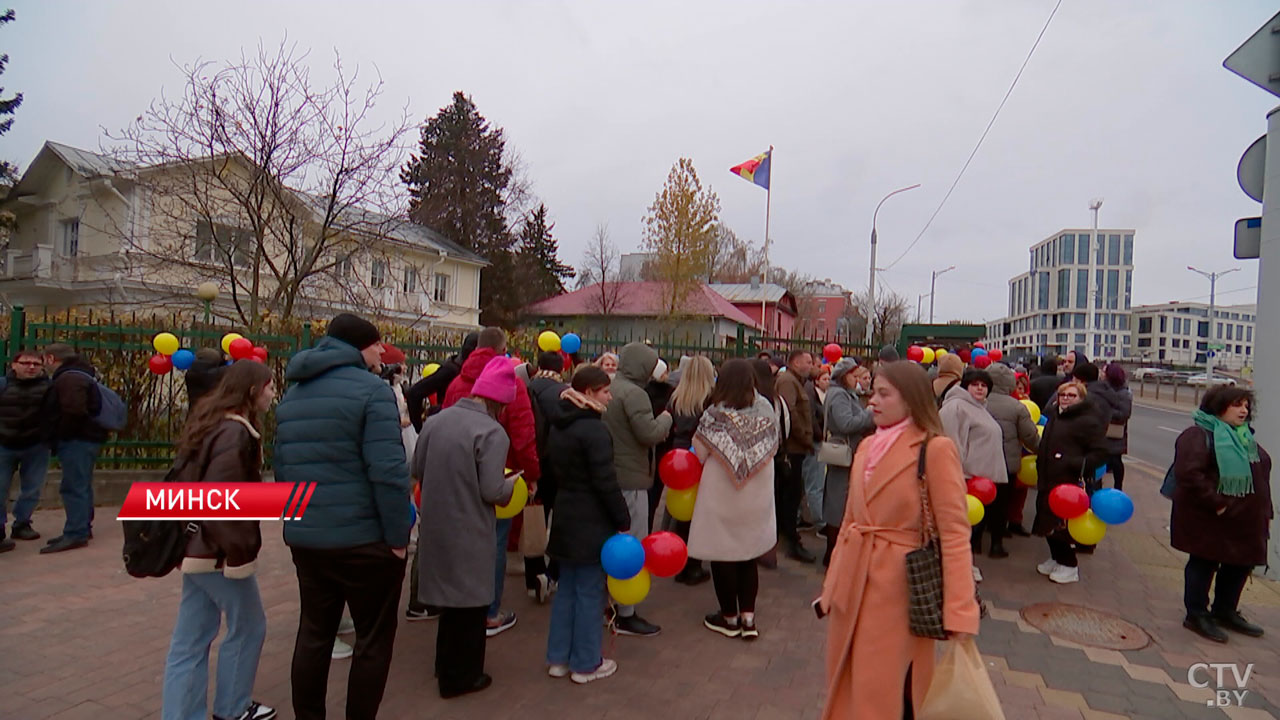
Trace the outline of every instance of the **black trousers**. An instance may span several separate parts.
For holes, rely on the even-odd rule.
[[[989,506],[984,509],[983,520],[972,529],[972,539],[980,546],[982,537],[984,533],[990,534],[993,545],[1002,543],[1003,538],[1008,536],[1008,506],[1013,487],[1010,483],[996,484],[997,493],[996,497]]]
[[[396,557],[384,542],[351,548],[339,549],[290,548],[298,578],[300,602],[299,625],[291,667],[292,700],[295,716],[300,720],[322,720],[326,715],[326,691],[333,647],[344,606],[349,607],[357,637],[348,678],[346,717],[350,720],[375,720],[384,693],[397,629],[397,615],[406,561]]]
[[[534,590],[538,588],[537,576],[545,574],[550,580],[559,581],[559,567],[557,562],[553,557],[549,563],[544,556],[524,557],[525,586],[527,590]],[[545,518],[549,525],[553,507],[544,501],[543,505]],[[539,497],[542,493],[542,488],[539,484]]]
[[[800,505],[804,492],[803,469],[804,454],[788,454],[780,458],[785,458],[785,462],[777,463],[775,475],[775,501],[777,532],[785,540],[795,546],[801,544],[797,526],[797,519]]]
[[[1072,540],[1065,529],[1060,529],[1046,537],[1052,559],[1062,565],[1068,567],[1078,567],[1077,555]]]
[[[485,627],[488,610],[487,606],[467,608],[443,608],[438,627],[435,666],[441,695],[459,693],[473,687],[483,674],[486,648],[486,632]]]
[[[1253,569],[1253,565],[1235,565],[1220,563],[1197,556],[1191,556],[1186,564],[1184,576],[1184,604],[1189,616],[1209,614],[1209,590],[1217,576],[1212,609],[1213,614],[1223,614],[1236,612],[1245,585]]]
[[[1106,463],[1107,467],[1113,476],[1115,489],[1122,490],[1125,476],[1125,468],[1121,454],[1108,456]]]
[[[748,561],[726,562],[714,561],[710,562],[713,584],[722,615],[732,617],[744,612],[754,612],[756,598],[759,586],[757,562],[753,559]]]

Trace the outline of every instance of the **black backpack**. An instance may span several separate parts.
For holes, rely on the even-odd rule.
[[[164,520],[126,520],[121,523],[124,537],[122,555],[126,571],[131,576],[140,578],[165,576],[179,566],[184,558],[188,539],[199,530],[199,525],[192,521]],[[166,475],[163,482],[175,482],[186,461],[180,461]]]
[[[1174,469],[1176,463],[1175,459],[1175,464],[1171,464],[1167,471],[1160,489],[1160,494],[1167,498],[1172,499],[1177,485]],[[1205,430],[1207,447],[1212,458],[1214,450],[1214,437],[1212,432]]]

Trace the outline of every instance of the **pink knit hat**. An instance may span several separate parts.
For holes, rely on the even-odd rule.
[[[491,359],[480,374],[472,389],[472,395],[495,401],[502,404],[509,404],[514,400],[518,382],[513,368],[509,359],[504,356],[499,356]]]

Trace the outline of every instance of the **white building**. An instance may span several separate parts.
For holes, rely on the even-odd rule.
[[[1164,303],[1133,308],[1134,341],[1134,359],[1151,364],[1189,366],[1204,364],[1206,352],[1214,352],[1213,360],[1216,367],[1236,371],[1253,365],[1256,305],[1248,304],[1215,307],[1214,328],[1210,333],[1209,307],[1206,303],[1186,302]]]
[[[1029,249],[1029,270],[1009,280],[1008,316],[987,324],[989,345],[1013,357],[1064,353],[1076,348],[1085,349],[1091,357],[1116,358],[1132,356],[1131,314],[1134,238],[1134,229],[1099,229],[1095,261],[1095,326],[1098,331],[1096,348],[1091,352],[1087,348],[1089,241],[1093,231],[1086,229],[1063,229]]]

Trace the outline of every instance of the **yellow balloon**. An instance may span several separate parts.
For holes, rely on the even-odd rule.
[[[923,349],[924,355],[922,359],[922,364],[930,364],[935,361],[936,355],[935,351],[931,348],[925,347]]]
[[[1078,543],[1085,545],[1096,545],[1106,535],[1107,525],[1089,509],[1084,514],[1067,521],[1068,530],[1071,537]]]
[[[423,369],[422,373],[422,377],[425,378],[430,376],[440,369],[440,364],[432,362],[427,364]]]
[[[1044,429],[1045,426],[1039,425],[1035,426],[1037,427],[1038,436],[1042,438],[1043,437]]]
[[[1041,417],[1041,412],[1039,406],[1033,401],[1029,399],[1024,399],[1020,401],[1028,410],[1031,416],[1032,423],[1038,423]]]
[[[230,354],[230,346],[232,342],[243,337],[242,335],[232,332],[234,333],[228,333],[224,335],[221,341],[221,347],[225,353]]]
[[[163,332],[156,335],[153,340],[153,348],[160,354],[166,356],[170,356],[180,348],[180,344],[178,338],[170,332]]]
[[[1038,473],[1036,465],[1036,456],[1032,455],[1022,457],[1020,468],[1017,477],[1022,484],[1027,486],[1034,487],[1037,485]]]
[[[521,513],[527,503],[529,495],[528,488],[523,476],[518,476],[515,482],[512,493],[511,500],[505,505],[495,507],[495,514],[498,519],[510,519]]]
[[[976,525],[982,521],[985,513],[985,509],[980,499],[970,494],[966,494],[967,508],[967,517],[971,526]]]
[[[539,334],[538,339],[538,346],[542,351],[551,352],[559,351],[561,348],[561,340],[558,334],[549,330]]]
[[[687,522],[691,520],[693,515],[693,509],[696,501],[697,487],[696,483],[693,487],[683,490],[674,490],[668,489],[666,493],[666,505],[668,514],[677,521]]]
[[[944,349],[939,349],[935,351],[935,359],[938,360],[947,355],[949,353]]]
[[[607,577],[607,585],[610,595],[621,605],[636,605],[645,599],[650,591],[651,579],[649,571],[642,568],[638,574],[630,579],[622,580],[612,577]]]

